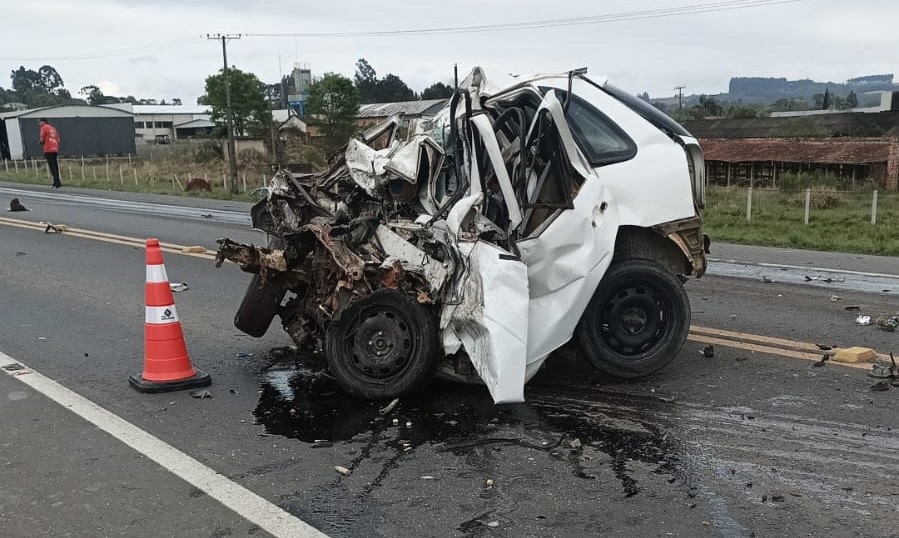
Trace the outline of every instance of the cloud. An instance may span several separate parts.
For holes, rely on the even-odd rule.
[[[849,3],[844,0],[810,0],[798,3],[676,17],[566,27],[451,35],[415,35],[341,38],[245,37],[228,43],[228,62],[271,83],[297,61],[311,63],[314,75],[335,71],[352,77],[356,60],[365,57],[381,75],[393,72],[418,91],[438,80],[451,80],[455,62],[463,74],[476,64],[504,72],[562,71],[587,64],[594,75],[605,75],[627,90],[658,95],[674,94],[674,86],[686,85],[689,93],[725,92],[731,76],[780,76],[840,81],[852,76],[896,71],[898,59],[888,51],[894,42],[892,24],[899,16],[899,6],[890,0]],[[41,2],[4,2],[4,20],[41,20],[41,38],[36,40],[33,26],[8,24],[0,35],[0,56],[61,58],[94,54],[97,58],[30,62],[17,58],[0,61],[0,71],[49,63],[68,81],[112,81],[135,96],[161,98],[182,97],[187,103],[203,93],[204,78],[222,68],[221,45],[204,37],[207,32],[235,32],[257,34],[389,30],[520,22],[667,8],[700,3],[709,0],[569,0],[524,4],[517,0],[456,0],[452,4],[387,0],[376,2],[318,2],[294,8],[272,0],[80,0],[75,9],[71,1],[45,0]]]

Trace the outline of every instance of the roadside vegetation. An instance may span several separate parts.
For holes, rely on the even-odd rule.
[[[899,255],[899,192],[877,192],[876,223],[872,225],[872,207],[875,199],[873,189],[840,190],[836,187],[819,184],[808,187],[809,213],[808,224],[805,224],[806,188],[756,189],[751,190],[751,210],[749,206],[750,189],[746,188],[728,187],[710,187],[704,212],[705,230],[712,240],[712,252],[715,242],[722,242],[816,250],[883,255]]]
[[[831,178],[805,175],[794,177],[784,177],[780,189],[753,189],[750,216],[747,220],[749,188],[709,186],[703,218],[712,243],[720,242],[881,255],[899,255],[899,192],[877,192],[876,224],[872,224],[873,187],[846,189]],[[61,169],[64,187],[80,187],[108,190],[248,201],[258,200],[254,191],[265,184],[272,174],[272,167],[260,153],[247,151],[239,153],[239,193],[233,194],[223,183],[224,163],[218,150],[200,147],[191,151],[156,154],[129,161],[125,158],[110,159],[108,168],[104,159],[85,160],[83,169],[80,160],[62,160]],[[11,161],[0,167],[0,180],[49,186],[45,162],[35,160],[39,170],[25,169],[21,160],[16,173]],[[288,154],[297,159],[324,161],[320,152],[310,156],[302,153],[316,150],[303,144],[288,147]],[[211,190],[187,192],[185,188],[188,180],[209,179]],[[809,224],[805,224],[806,189],[809,190]]]

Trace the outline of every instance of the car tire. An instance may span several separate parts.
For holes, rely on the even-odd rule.
[[[597,288],[577,327],[576,334],[582,354],[597,370],[618,378],[629,379],[644,377],[659,371],[670,363],[682,349],[688,334],[691,316],[690,304],[682,283],[675,275],[656,262],[640,259],[634,259],[617,263],[611,266]]]
[[[265,280],[258,274],[254,275],[236,312],[234,319],[234,326],[248,335],[258,338],[264,336],[275,317],[279,312],[286,290],[280,279],[271,277]]]
[[[282,279],[275,276],[264,278],[259,274],[255,274],[252,278],[234,317],[234,326],[248,335],[258,338],[266,333],[274,318],[279,312],[282,301],[287,290]],[[284,243],[281,239],[271,238],[268,243],[268,248],[282,248]]]
[[[341,313],[339,319],[331,323],[327,329],[325,350],[330,372],[341,387],[352,396],[367,399],[387,399],[421,391],[431,382],[442,360],[436,314],[432,310],[400,292],[392,290],[381,290],[353,303]]]

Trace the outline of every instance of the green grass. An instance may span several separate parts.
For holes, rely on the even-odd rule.
[[[258,198],[249,193],[232,193],[221,185],[213,183],[211,192],[200,191],[188,192],[182,189],[188,180],[187,176],[179,177],[180,185],[169,174],[167,178],[152,173],[140,172],[135,183],[134,173],[130,169],[120,177],[117,168],[111,173],[109,181],[106,180],[106,170],[104,166],[85,167],[84,179],[81,178],[80,167],[72,167],[71,172],[65,167],[61,167],[61,182],[63,186],[78,187],[114,191],[170,195],[187,197],[255,202]],[[18,173],[11,169],[7,173],[0,164],[0,181],[5,181],[25,184],[50,186],[52,182],[44,169],[35,172],[30,169],[26,172],[20,167]],[[258,186],[257,184],[247,185],[250,192]]]
[[[706,208],[703,212],[705,231],[713,241],[754,245],[882,255],[899,255],[899,196],[895,193],[879,193],[876,225],[871,224],[872,193],[865,191],[847,191],[835,192],[840,205],[825,209],[811,208],[809,224],[804,224],[804,191],[790,192],[753,190],[751,221],[746,221],[747,189],[714,187],[709,190]]]

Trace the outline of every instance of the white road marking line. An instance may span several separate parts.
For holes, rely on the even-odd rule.
[[[268,501],[145,431],[10,357],[0,351],[0,369],[71,411],[157,463],[161,466],[232,510],[242,517],[278,538],[328,538],[325,534]]]

